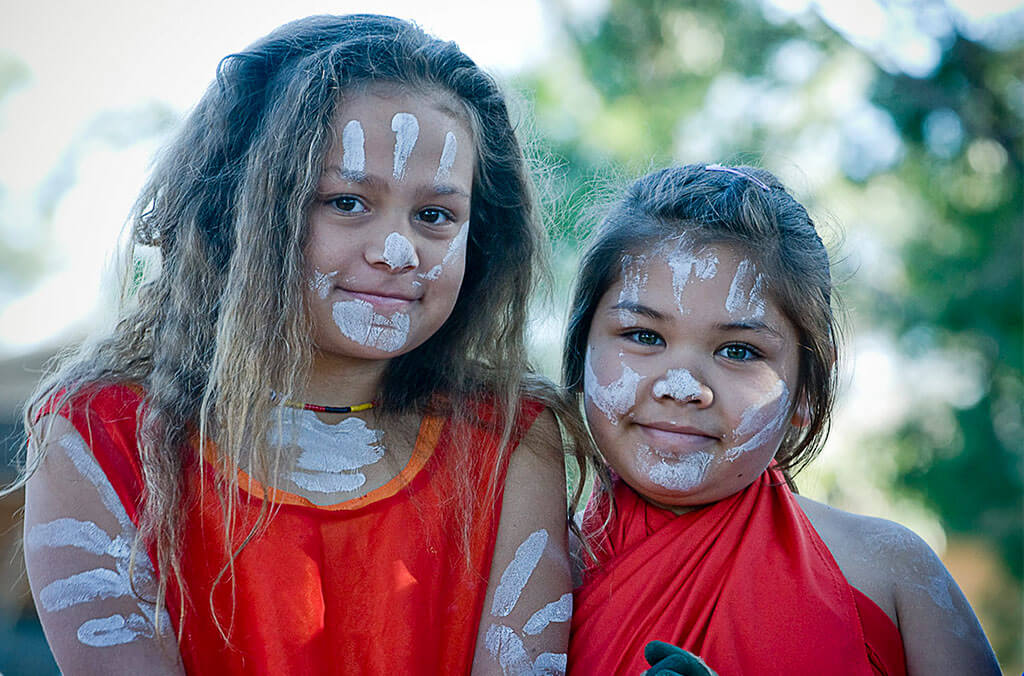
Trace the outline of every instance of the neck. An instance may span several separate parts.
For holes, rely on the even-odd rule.
[[[292,398],[308,403],[332,406],[348,406],[368,402],[376,398],[384,372],[390,360],[357,360],[321,352],[317,352],[314,356],[308,383],[302,391],[295,393]]]

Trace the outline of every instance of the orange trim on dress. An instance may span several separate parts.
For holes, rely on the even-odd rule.
[[[444,419],[425,415],[422,420],[410,459],[399,473],[385,484],[360,497],[329,505],[319,505],[299,495],[280,489],[273,489],[274,497],[269,500],[277,504],[307,507],[328,511],[355,510],[378,501],[390,498],[412,481],[433,455],[445,423]],[[251,477],[243,470],[239,469],[237,473],[238,485],[241,490],[260,500],[266,499],[266,491],[263,485]],[[207,462],[214,466],[222,465],[223,461],[215,456],[212,443],[208,443],[203,455]]]

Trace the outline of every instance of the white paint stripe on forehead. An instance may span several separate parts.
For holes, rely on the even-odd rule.
[[[763,276],[757,273],[756,267],[751,261],[744,259],[738,265],[729,289],[725,304],[726,311],[732,316],[737,318],[756,319],[763,317],[766,309],[763,286]]]
[[[418,139],[419,127],[417,118],[409,113],[399,112],[394,115],[391,126],[396,135],[394,151],[393,176],[396,180],[402,180],[405,175],[407,161]]]
[[[415,267],[418,263],[414,246],[408,239],[398,232],[392,232],[386,237],[382,254],[382,258],[391,270],[395,270],[407,267]]]
[[[97,647],[107,647],[129,643],[139,638],[151,638],[154,634],[152,625],[147,619],[137,614],[131,614],[126,618],[118,613],[109,617],[92,619],[85,622],[78,628],[77,634],[79,641],[86,645]]]
[[[643,377],[624,364],[622,374],[617,380],[605,386],[600,384],[593,369],[592,360],[593,349],[588,347],[584,367],[584,388],[585,396],[593,402],[608,418],[613,425],[618,425],[618,417],[626,414],[635,405],[637,388]]]
[[[503,572],[494,594],[492,605],[492,615],[499,617],[505,617],[513,610],[524,588],[535,569],[541,557],[548,540],[548,534],[543,528],[530,534],[526,539],[517,549],[513,559]]]
[[[656,382],[652,389],[655,397],[663,397],[667,396],[680,401],[696,398],[701,395],[701,384],[686,368],[668,370],[664,377]]]
[[[686,286],[693,277],[704,280],[711,279],[716,275],[719,261],[713,252],[694,253],[687,243],[681,241],[676,248],[666,255],[666,260],[672,272],[672,284],[677,307],[683,315],[689,311],[683,306],[683,294]]]
[[[364,131],[361,124],[358,120],[351,120],[344,127],[342,136],[343,154],[343,167],[346,172],[359,173],[365,172]]]
[[[439,183],[448,180],[453,165],[456,157],[457,147],[457,141],[454,133],[450,132],[446,133],[444,144],[434,182]]]
[[[533,673],[533,667],[521,639],[510,626],[492,624],[488,629],[485,638],[485,647],[501,666],[503,674],[527,675]]]
[[[549,603],[543,608],[535,613],[530,618],[524,626],[523,631],[525,635],[535,635],[541,633],[550,623],[564,622],[571,619],[573,603],[572,593],[566,593],[556,601]]]
[[[637,256],[628,255],[623,256],[621,268],[622,286],[619,297],[619,303],[639,303],[639,293],[646,287],[648,279],[648,273],[645,266],[647,260],[645,256]]]
[[[337,270],[327,273],[323,273],[316,267],[313,272],[313,276],[309,283],[311,288],[317,295],[320,299],[326,299],[330,292],[333,282],[333,278],[339,274]]]
[[[567,668],[567,654],[563,653],[555,653],[545,652],[538,656],[533,668],[533,674],[537,676],[564,676]]]

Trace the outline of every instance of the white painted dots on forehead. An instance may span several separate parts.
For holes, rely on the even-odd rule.
[[[394,151],[393,176],[395,180],[403,180],[405,175],[407,161],[417,141],[419,132],[419,124],[417,118],[409,113],[399,112],[394,115],[391,124],[391,128],[396,134]]]
[[[594,371],[592,362],[593,348],[588,348],[585,359],[584,368],[584,388],[585,396],[600,410],[605,414],[613,425],[617,425],[619,417],[626,414],[635,405],[637,389],[642,377],[628,366],[623,363],[621,376],[613,382],[606,385],[601,385]]]
[[[365,173],[364,130],[359,120],[351,120],[344,127],[342,136],[343,156],[343,168],[345,172],[358,173]]]
[[[397,270],[410,267],[416,267],[418,264],[415,248],[411,242],[401,234],[397,232],[392,232],[386,237],[382,254],[382,258],[391,270]]]
[[[436,183],[441,183],[449,178],[456,156],[458,143],[454,134],[450,131],[446,133],[443,149],[440,157],[439,164],[434,181]]]
[[[729,289],[725,304],[725,308],[731,317],[738,319],[762,319],[766,310],[766,303],[764,289],[764,278],[757,270],[753,262],[743,259],[738,265]]]

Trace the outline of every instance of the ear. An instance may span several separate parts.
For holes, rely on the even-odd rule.
[[[790,421],[793,426],[800,428],[807,427],[811,421],[809,410],[809,405],[805,397],[797,406],[792,416]]]

